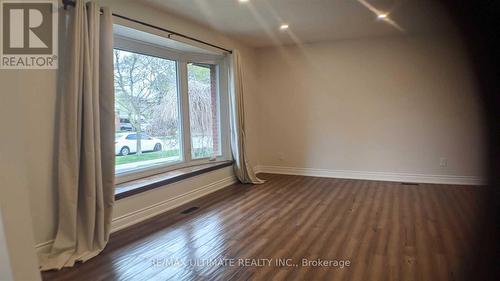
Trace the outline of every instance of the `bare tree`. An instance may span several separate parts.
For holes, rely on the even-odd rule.
[[[126,114],[137,134],[137,155],[142,154],[141,135],[144,131],[153,136],[160,136],[164,142],[168,142],[170,147],[177,146],[179,126],[179,107],[177,83],[176,62],[165,59],[118,50],[114,50],[116,107],[119,112]],[[191,132],[194,142],[196,142],[195,153],[203,155],[209,155],[213,149],[212,111],[210,69],[202,65],[190,64],[188,73],[189,113]]]
[[[178,144],[179,116],[178,107],[178,100],[176,91],[169,91],[166,95],[162,102],[154,107],[152,112],[151,119],[151,124],[146,130],[149,134],[156,135],[165,137],[163,141],[167,144],[167,147],[176,147]]]
[[[126,113],[137,134],[137,155],[142,154],[141,137],[145,120],[149,120],[165,98],[167,92],[171,91],[172,87],[176,87],[175,74],[175,62],[170,61],[163,59],[119,50],[115,50],[115,88],[117,109]]]
[[[190,123],[192,137],[196,137],[202,150],[198,153],[206,154],[210,153],[207,149],[212,147],[212,138],[213,140],[212,131],[212,113],[210,87],[203,83],[196,81],[190,81],[189,85]]]

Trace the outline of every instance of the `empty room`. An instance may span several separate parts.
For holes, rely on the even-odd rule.
[[[500,181],[500,123],[495,115],[500,109],[498,32],[500,5],[494,1],[375,0],[0,0],[0,217],[0,281],[203,280],[498,280],[498,185]]]

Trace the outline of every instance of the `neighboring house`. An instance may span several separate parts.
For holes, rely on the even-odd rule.
[[[121,117],[119,113],[116,113],[115,116],[115,130],[118,131],[133,131],[134,129],[134,128],[128,118],[122,115]]]

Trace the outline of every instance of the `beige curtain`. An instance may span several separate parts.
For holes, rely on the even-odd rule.
[[[73,266],[75,262],[88,260],[98,254],[105,246],[109,238],[111,219],[111,212],[114,201],[114,98],[112,20],[110,11],[104,7],[102,16],[99,5],[92,2],[85,4],[83,0],[78,0],[75,7],[65,12],[69,21],[67,33],[68,38],[63,45],[68,58],[67,62],[61,62],[59,73],[61,81],[58,127],[57,181],[59,210],[57,234],[50,253],[41,257],[41,270],[47,270]]]
[[[235,173],[240,182],[244,183],[259,184],[263,183],[264,181],[257,178],[252,168],[249,166],[246,153],[246,146],[245,123],[244,102],[243,98],[244,94],[243,89],[243,76],[241,56],[238,50],[234,50],[230,57],[229,91],[230,109],[231,149],[234,161],[234,165],[233,165]]]

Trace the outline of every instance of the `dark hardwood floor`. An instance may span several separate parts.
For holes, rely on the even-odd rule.
[[[424,184],[410,185],[388,182],[321,178],[264,174],[260,176],[268,181],[262,185],[233,185],[189,204],[112,235],[109,245],[99,256],[73,268],[43,273],[43,280],[303,280],[464,280],[462,273],[467,266],[466,254],[474,239],[476,217],[480,207],[479,200],[480,187]],[[308,261],[330,261],[330,265],[302,264],[304,257]],[[193,206],[200,208],[186,215],[179,212]],[[259,264],[243,266],[240,259],[248,259]],[[291,259],[287,265],[276,265],[277,259]]]

